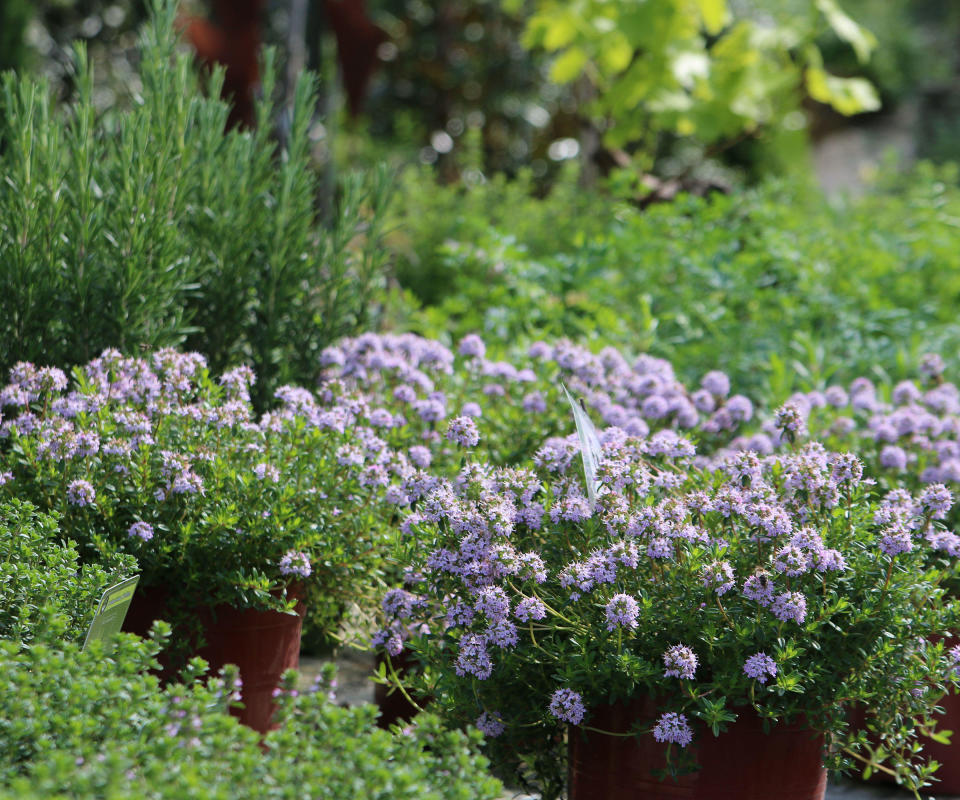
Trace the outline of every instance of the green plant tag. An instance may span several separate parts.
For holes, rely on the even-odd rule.
[[[127,579],[105,590],[99,602],[96,613],[85,638],[83,649],[86,649],[90,642],[96,639],[103,639],[120,632],[123,623],[139,580],[139,575]]]

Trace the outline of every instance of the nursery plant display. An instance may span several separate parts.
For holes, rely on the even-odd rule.
[[[3,420],[0,424],[1,496],[31,500],[40,508],[59,512],[64,527],[79,544],[86,559],[109,558],[120,552],[135,556],[141,568],[141,634],[156,617],[177,623],[177,643],[187,654],[207,640],[211,660],[219,664],[245,657],[218,645],[227,624],[239,635],[252,624],[251,635],[278,637],[289,656],[284,660],[265,652],[270,669],[261,687],[251,680],[244,694],[249,706],[256,691],[269,709],[270,692],[285,667],[295,666],[299,645],[298,601],[306,602],[317,624],[335,632],[343,606],[372,593],[385,552],[385,535],[378,505],[370,503],[362,477],[346,467],[340,449],[364,442],[351,426],[360,409],[348,403],[321,409],[308,392],[291,388],[279,391],[283,405],[256,422],[248,395],[255,376],[248,368],[238,368],[213,381],[201,356],[166,350],[145,359],[126,358],[111,350],[76,372],[72,385],[60,369],[18,364],[2,392]],[[236,610],[251,612],[236,621]],[[250,655],[250,670],[260,656]],[[269,646],[264,638],[257,652]]]
[[[517,753],[539,774],[547,796],[558,792],[564,777],[556,772],[558,736],[568,724],[574,766],[583,738],[634,735],[648,753],[660,742],[658,757],[646,765],[654,798],[658,769],[703,792],[715,776],[695,772],[698,751],[756,721],[777,734],[794,725],[809,737],[824,734],[826,763],[814,758],[812,782],[822,788],[822,765],[845,766],[867,760],[866,733],[850,733],[848,710],[861,703],[871,709],[869,728],[884,732],[887,768],[909,786],[919,786],[933,769],[915,754],[916,737],[933,725],[935,704],[953,679],[954,654],[934,639],[952,627],[956,613],[944,585],[952,570],[956,537],[941,524],[953,501],[949,491],[936,484],[917,494],[879,491],[863,479],[860,459],[805,440],[795,410],[786,406],[777,417],[781,433],[793,443],[787,452],[767,458],[744,452],[714,470],[697,469],[693,444],[671,430],[640,439],[613,428],[603,434],[595,486],[581,484],[575,452],[561,441],[550,441],[534,456],[537,472],[469,461],[455,479],[442,481],[421,496],[403,526],[411,531],[408,584],[383,598],[392,622],[381,636],[388,654],[408,649],[424,668],[416,687],[456,719],[474,721],[492,739],[491,752],[506,763]],[[627,702],[642,710],[621,729],[603,730],[602,721],[625,717],[609,711]],[[729,790],[745,798],[749,781]]]

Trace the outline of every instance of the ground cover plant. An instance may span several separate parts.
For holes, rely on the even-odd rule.
[[[199,679],[206,668],[202,661],[192,663],[181,681],[162,689],[149,671],[168,631],[161,623],[150,641],[123,634],[109,642],[95,642],[85,651],[61,638],[55,627],[41,633],[26,651],[14,641],[0,640],[0,796],[7,798],[185,798],[297,798],[305,795],[328,798],[429,798],[433,800],[462,800],[499,797],[500,785],[487,774],[485,760],[476,753],[479,735],[445,731],[430,717],[397,736],[374,727],[375,707],[339,708],[328,697],[332,675],[324,674],[313,686],[297,692],[295,674],[289,673],[280,697],[279,726],[262,740],[226,712],[239,697],[236,670],[231,667],[204,682]]]
[[[380,232],[389,179],[384,171],[345,177],[325,224],[317,206],[322,180],[312,166],[310,133],[316,101],[316,77],[305,72],[297,83],[281,147],[272,134],[281,109],[274,104],[275,68],[273,56],[267,53],[256,131],[224,130],[229,106],[218,99],[220,72],[206,88],[192,66],[189,53],[178,50],[174,31],[175,3],[157,0],[140,40],[140,88],[129,109],[99,115],[94,101],[95,81],[81,44],[76,49],[76,95],[59,108],[46,81],[23,74],[4,74],[0,91],[0,273],[0,370],[22,360],[40,360],[63,367],[88,361],[109,346],[125,351],[188,344],[202,350],[218,371],[244,360],[254,365],[260,377],[253,400],[260,405],[283,382],[310,382],[320,349],[331,341],[372,321],[384,276]]]

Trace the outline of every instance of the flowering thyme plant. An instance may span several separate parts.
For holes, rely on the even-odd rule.
[[[483,427],[483,450],[491,464],[512,464],[528,460],[545,439],[566,430],[569,419],[559,380],[570,386],[606,424],[618,426],[632,435],[643,436],[667,428],[692,432],[707,450],[728,442],[753,416],[753,404],[746,396],[731,394],[730,380],[721,372],[708,372],[695,389],[682,385],[667,361],[643,355],[631,362],[612,346],[595,353],[568,341],[534,342],[525,354],[511,361],[488,359],[486,344],[476,335],[465,336],[453,351],[439,342],[410,334],[382,335],[367,333],[326,348],[321,355],[324,382],[361,394],[372,411],[370,422],[393,448],[416,447],[411,453],[419,467],[431,466],[434,471],[458,468],[461,459],[460,442],[442,436],[451,417],[469,417]]]
[[[954,623],[954,613],[940,584],[951,571],[959,539],[940,523],[953,501],[943,486],[932,486],[915,496],[905,491],[879,492],[864,478],[856,456],[829,452],[817,442],[802,443],[796,429],[783,435],[798,441],[777,457],[742,452],[711,471],[696,468],[694,445],[671,430],[640,439],[612,427],[601,434],[600,489],[594,506],[584,493],[568,443],[554,440],[535,454],[536,470],[497,468],[471,461],[452,481],[440,480],[418,498],[403,527],[415,535],[409,549],[408,585],[390,592],[382,603],[389,622],[378,638],[390,656],[408,649],[424,666],[415,691],[432,696],[453,717],[485,730],[494,755],[508,761],[519,756],[535,768],[548,795],[560,784],[549,775],[559,730],[565,725],[591,727],[592,709],[641,694],[655,698],[658,713],[637,721],[633,734],[665,743],[674,768],[693,767],[690,743],[700,736],[716,735],[750,706],[771,723],[799,719],[827,736],[830,764],[841,768],[868,756],[865,735],[850,735],[846,715],[859,702],[873,708],[891,769],[913,786],[924,780],[925,768],[912,750],[919,729],[928,729],[936,701],[955,673],[952,660],[935,638]]]
[[[61,370],[18,364],[0,395],[0,496],[19,497],[60,515],[62,528],[80,544],[87,559],[121,550],[138,558],[142,571],[141,585],[168,588],[173,606],[230,604],[236,607],[290,608],[294,603],[285,590],[295,583],[307,593],[310,613],[331,623],[343,604],[371,594],[385,549],[385,528],[370,497],[374,485],[344,459],[344,452],[372,453],[384,474],[409,467],[362,423],[365,407],[349,397],[323,406],[309,391],[286,386],[277,391],[280,408],[255,420],[248,397],[253,373],[243,366],[213,381],[201,356],[164,350],[147,359],[126,358],[111,350],[76,372],[71,386]]]

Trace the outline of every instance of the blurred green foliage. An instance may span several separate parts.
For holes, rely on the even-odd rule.
[[[401,225],[413,238],[397,245],[401,265],[405,253],[416,253],[433,277],[425,294],[429,302],[406,323],[418,333],[454,340],[471,330],[507,345],[540,337],[569,336],[601,346],[608,343],[669,358],[688,381],[711,369],[723,369],[744,392],[778,401],[794,390],[887,370],[895,378],[900,367],[930,349],[948,353],[960,348],[960,329],[954,312],[960,297],[960,252],[956,247],[960,210],[957,169],[922,166],[914,175],[885,179],[863,198],[827,203],[820,191],[802,182],[777,180],[730,196],[686,197],[642,211],[612,196],[576,194],[573,183],[542,201],[518,195],[516,184],[489,183],[461,197],[453,190],[405,191]]]

